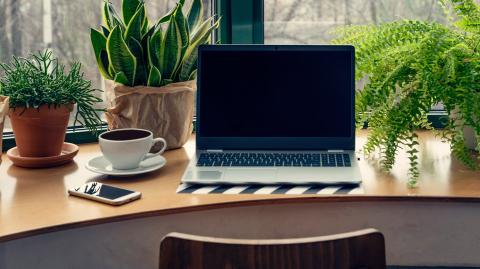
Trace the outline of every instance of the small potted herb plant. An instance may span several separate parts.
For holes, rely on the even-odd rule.
[[[202,0],[192,0],[186,16],[182,11],[186,0],[180,0],[174,8],[154,24],[147,17],[145,3],[141,0],[123,0],[121,17],[116,11],[112,4],[107,0],[104,5],[103,12],[104,24],[99,30],[91,29],[91,40],[100,73],[107,79],[106,98],[106,118],[110,129],[125,128],[139,128],[151,130],[156,136],[165,138],[169,149],[181,147],[191,135],[194,109],[195,81],[197,62],[197,47],[210,41],[211,32],[218,26],[218,21],[213,16],[205,20]]]
[[[80,63],[74,62],[67,73],[64,65],[60,64],[51,51],[34,53],[30,58],[20,58],[16,57],[8,64],[0,64],[0,68],[4,71],[4,76],[0,78],[0,94],[9,97],[9,115],[19,153],[21,157],[46,157],[59,155],[64,141],[70,115],[76,105],[77,109],[75,121],[95,132],[97,127],[101,122],[98,112],[102,110],[93,107],[102,100],[94,95],[97,90],[91,88],[91,82],[84,79]]]
[[[480,76],[480,6],[473,0],[442,0],[438,2],[443,6],[450,21],[450,25],[414,20],[405,20],[377,25],[347,26],[338,30],[339,37],[334,43],[353,44],[356,49],[356,77],[364,81],[364,88],[357,91],[356,102],[357,124],[361,127],[366,121],[370,130],[364,150],[367,154],[378,153],[380,157],[380,163],[385,170],[390,170],[395,162],[396,155],[401,147],[406,148],[410,162],[410,186],[416,186],[419,175],[418,146],[417,129],[428,129],[437,132],[450,143],[453,155],[468,167],[475,169],[479,167],[477,158],[472,155],[468,146],[465,130],[469,130],[477,139],[473,146],[478,150],[480,146]],[[450,116],[443,130],[434,130],[427,118],[430,108],[441,103]]]

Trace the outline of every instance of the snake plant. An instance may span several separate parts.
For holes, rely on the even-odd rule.
[[[219,21],[214,16],[204,19],[202,0],[192,0],[186,16],[182,13],[185,0],[180,0],[175,7],[159,20],[153,24],[148,18],[144,0],[122,0],[122,16],[117,13],[112,3],[106,0],[103,7],[103,24],[99,30],[91,29],[91,40],[100,73],[105,78],[129,86],[145,85],[154,87],[161,86],[174,82],[190,80],[195,78],[197,65],[197,49],[199,45],[210,42],[210,37],[213,30],[218,27]]]

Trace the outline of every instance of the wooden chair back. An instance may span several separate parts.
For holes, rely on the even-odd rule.
[[[314,269],[325,269],[329,268],[344,269],[364,268],[377,269],[386,269],[384,237],[381,233],[373,229],[367,229],[354,232],[327,236],[293,239],[263,240],[250,240],[215,238],[176,233],[169,234],[161,241],[159,267],[161,269]]]

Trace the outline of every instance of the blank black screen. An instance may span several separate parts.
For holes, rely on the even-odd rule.
[[[352,51],[288,50],[256,51],[207,51],[202,52],[200,64],[200,94],[199,98],[200,130],[202,136],[207,137],[351,137],[353,108],[352,67]]]
[[[77,188],[76,191],[82,191],[86,194],[97,196],[104,198],[113,200],[129,194],[133,193],[133,191],[128,190],[115,187],[96,182],[92,182],[86,184],[80,188]]]

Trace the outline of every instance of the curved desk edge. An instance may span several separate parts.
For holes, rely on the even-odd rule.
[[[328,203],[366,202],[407,202],[411,203],[420,202],[445,202],[468,203],[480,203],[480,197],[452,197],[430,196],[367,196],[369,195],[335,196],[334,195],[321,197],[315,196],[295,196],[287,198],[283,198],[259,199],[208,204],[194,206],[164,209],[140,212],[88,220],[45,227],[37,229],[24,231],[3,236],[0,236],[0,243],[11,241],[28,237],[61,231],[97,225],[131,220],[172,214],[176,214],[228,208],[269,205],[284,204],[307,203],[313,203],[317,202]]]

